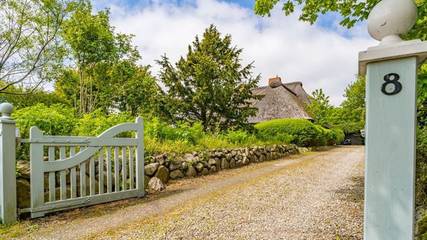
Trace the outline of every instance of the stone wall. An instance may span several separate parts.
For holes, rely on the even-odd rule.
[[[298,148],[294,145],[273,145],[273,146],[241,148],[235,149],[219,149],[202,152],[196,152],[187,154],[183,156],[177,156],[173,154],[162,154],[151,158],[145,167],[145,182],[150,190],[154,191],[158,191],[163,189],[162,183],[166,184],[170,179],[174,180],[186,177],[193,177],[211,174],[219,171],[225,169],[235,168],[247,165],[253,163],[278,159],[298,152]],[[160,184],[158,180],[162,182]]]

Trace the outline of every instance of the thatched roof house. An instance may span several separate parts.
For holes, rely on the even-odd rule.
[[[268,86],[260,87],[253,90],[253,94],[265,96],[263,98],[254,102],[254,106],[258,109],[257,115],[248,119],[250,123],[255,123],[275,119],[291,118],[304,119],[312,119],[305,110],[304,106],[310,102],[309,96],[304,90],[301,82],[295,82],[283,84],[280,77],[270,78]]]

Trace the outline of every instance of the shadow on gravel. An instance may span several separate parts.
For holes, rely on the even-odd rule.
[[[345,201],[358,203],[363,202],[364,198],[364,177],[362,176],[356,176],[358,177],[353,177],[351,178],[352,182],[351,184],[344,186],[344,187],[337,190],[335,192],[341,200]]]
[[[167,190],[163,192],[157,193],[150,193],[142,198],[133,198],[125,200],[121,200],[109,203],[102,204],[88,207],[84,207],[71,210],[61,211],[54,213],[49,214],[42,218],[32,220],[27,218],[26,220],[34,224],[45,224],[51,222],[60,221],[58,222],[66,221],[70,219],[86,219],[94,217],[98,217],[111,214],[116,212],[122,209],[144,203],[148,203],[164,198],[187,191],[192,189],[180,189],[178,190]]]

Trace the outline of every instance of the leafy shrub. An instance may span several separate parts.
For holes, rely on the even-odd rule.
[[[121,123],[129,122],[133,122],[136,120],[127,113],[121,113],[117,114],[105,115],[101,110],[97,110],[93,112],[86,114],[80,119],[77,122],[77,124],[73,132],[74,135],[83,136],[96,136],[100,134],[111,127]]]
[[[186,153],[201,150],[198,146],[193,145],[186,141],[178,140],[168,140],[160,141],[157,139],[146,136],[144,138],[144,144],[146,156],[151,156],[156,154],[165,153]]]
[[[227,142],[234,144],[243,144],[247,143],[252,140],[252,141],[254,140],[254,136],[251,135],[245,131],[241,130],[229,130],[224,136]]]
[[[25,138],[29,138],[29,131],[32,126],[36,126],[42,130],[46,135],[69,135],[72,131],[76,123],[75,113],[73,109],[60,104],[53,105],[49,107],[43,104],[37,104],[30,107],[19,109],[13,113],[13,117],[16,121],[16,124],[20,131],[21,137]]]
[[[279,132],[274,135],[270,135],[269,132],[270,131],[260,131],[257,133],[257,137],[260,141],[267,142],[282,144],[287,144],[293,142],[294,138],[293,136],[287,133]]]
[[[277,119],[259,123],[254,126],[258,131],[258,135],[260,139],[266,140],[271,139],[275,139],[278,135],[282,138],[286,138],[291,139],[291,142],[300,146],[315,146],[322,145],[325,141],[324,135],[321,127],[315,125],[308,120],[300,119]],[[286,135],[290,136],[292,137],[286,137]]]
[[[343,130],[338,128],[334,128],[332,129],[331,129],[333,136],[335,140],[335,144],[337,144],[337,145],[342,143],[343,142],[345,138],[345,134]]]
[[[159,121],[156,117],[151,120],[146,122],[145,132],[147,136],[161,141],[172,140],[186,141],[192,144],[196,144],[198,140],[204,136],[203,126],[199,123],[195,123],[191,125],[187,123],[178,123],[175,127]]]
[[[203,149],[210,149],[229,148],[233,146],[233,145],[224,138],[214,134],[210,135],[206,134],[208,135],[206,135],[198,141],[198,145]]]

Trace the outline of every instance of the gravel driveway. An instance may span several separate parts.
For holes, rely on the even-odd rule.
[[[106,205],[73,211],[30,223],[21,223],[22,227],[27,229],[21,233],[23,238],[42,239],[212,239],[285,239],[293,240],[306,239],[310,240],[325,239],[331,240],[362,239],[363,209],[363,147],[339,147],[328,151],[311,153],[248,166],[243,168],[220,172],[219,174],[193,179],[182,180],[171,184],[166,192],[150,196],[144,199],[124,201]]]

